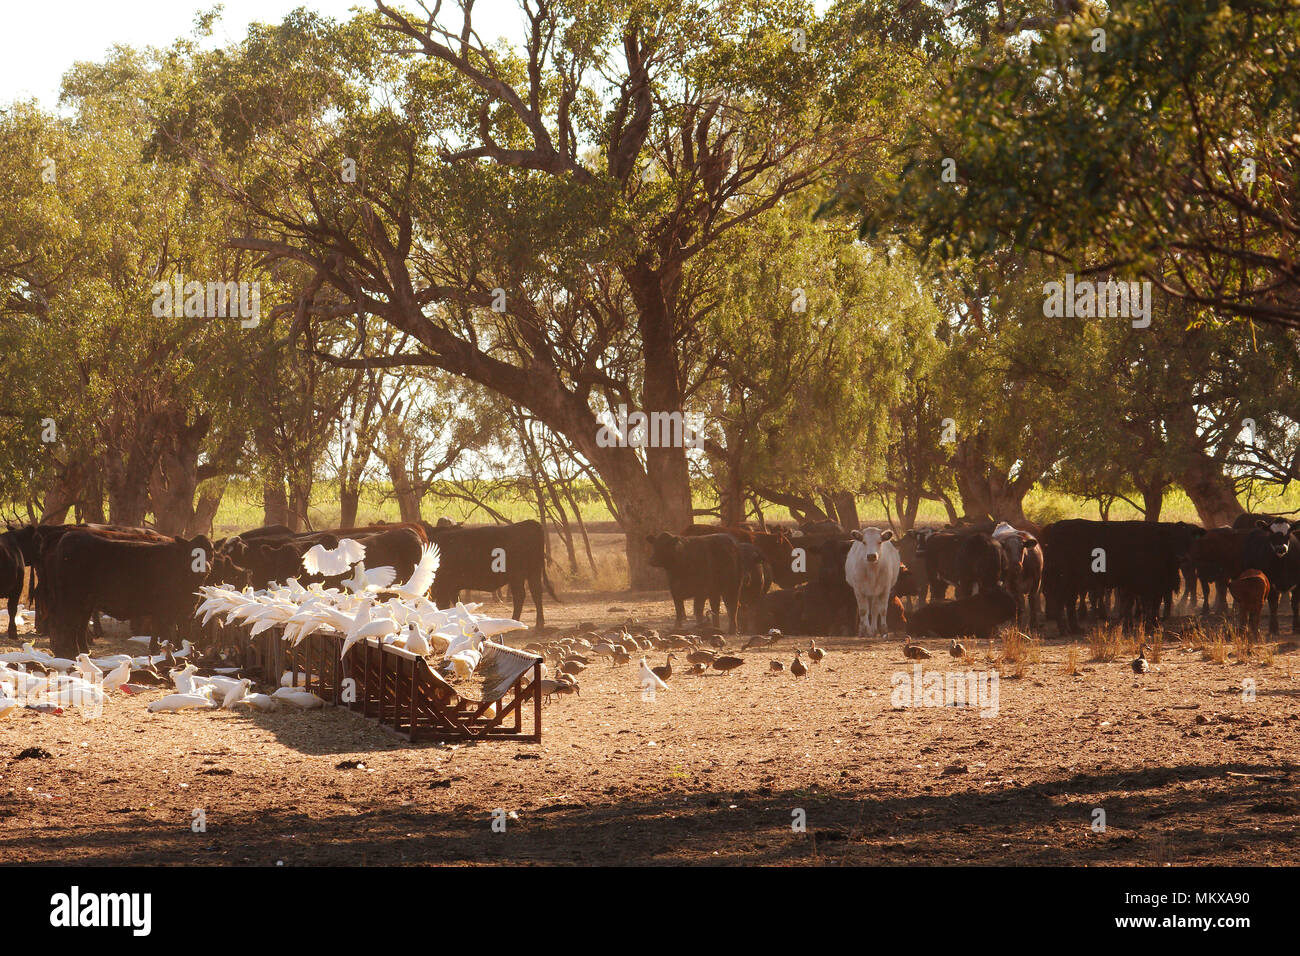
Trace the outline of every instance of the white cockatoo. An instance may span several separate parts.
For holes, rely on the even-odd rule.
[[[326,577],[335,577],[344,573],[354,564],[362,560],[366,551],[365,545],[350,538],[339,540],[338,546],[332,551],[317,543],[303,555],[302,566],[310,574],[317,574]]]
[[[420,560],[407,582],[391,589],[401,596],[409,599],[424,598],[433,584],[440,562],[440,552],[437,544],[427,544],[422,547]]]

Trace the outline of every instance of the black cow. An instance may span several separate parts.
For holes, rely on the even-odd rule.
[[[440,563],[433,587],[433,599],[443,609],[455,604],[462,590],[492,591],[508,585],[514,605],[513,618],[518,620],[522,612],[526,585],[531,590],[536,610],[536,627],[545,627],[542,591],[543,585],[553,599],[559,600],[545,571],[544,532],[539,522],[530,519],[508,525],[481,527],[438,527],[421,523],[428,539],[440,548]],[[366,563],[370,567],[369,550]]]
[[[741,582],[739,594],[739,622],[742,630],[755,630],[760,602],[771,586],[772,580],[772,573],[761,551],[756,545],[744,542],[737,542],[741,571]]]
[[[960,588],[964,577],[970,578],[963,571],[963,559],[965,552],[965,535],[954,531],[931,532],[924,540],[924,559],[930,600],[944,600],[948,587]]]
[[[11,530],[0,535],[0,600],[7,601],[8,621],[8,635],[11,640],[17,640],[17,606],[24,585],[25,569],[25,561],[17,534]]]
[[[989,533],[981,532],[966,534],[961,544],[958,568],[959,582],[959,597],[968,597],[977,590],[982,592],[997,588],[1004,578],[1007,568],[1007,554]]]
[[[73,528],[60,536],[52,553],[43,559],[50,603],[52,645],[57,655],[69,658],[89,650],[85,624],[93,610],[101,610],[119,619],[153,619],[151,652],[157,652],[160,636],[169,637],[192,616],[198,602],[196,590],[207,581],[214,561],[214,548],[205,534],[191,539],[177,538],[165,542],[109,536],[91,529]]]
[[[787,635],[807,633],[804,629],[804,611],[809,585],[804,584],[797,587],[771,591],[764,595],[760,602],[753,629],[758,633],[763,633],[772,628],[777,628]]]
[[[933,634],[945,640],[968,636],[980,639],[989,639],[999,625],[1015,619],[1017,611],[1017,600],[1002,587],[994,587],[970,597],[930,604],[914,612],[908,620],[906,627],[909,635],[920,637]]]
[[[1189,554],[1195,540],[1205,534],[1204,529],[1183,522],[1167,523],[1136,521],[1101,522],[1084,519],[1068,519],[1046,526],[1038,538],[1044,550],[1043,587],[1049,617],[1055,618],[1062,635],[1078,629],[1076,606],[1082,595],[1094,595],[1111,588],[1118,590],[1124,624],[1131,627],[1137,610],[1151,630],[1157,626],[1161,604],[1181,587],[1180,565]]]
[[[1245,569],[1258,569],[1266,575],[1270,586],[1267,597],[1270,614],[1269,632],[1276,635],[1279,631],[1277,612],[1281,591],[1293,590],[1292,609],[1292,631],[1300,631],[1300,612],[1294,598],[1294,589],[1300,588],[1300,541],[1294,533],[1297,527],[1285,518],[1257,519],[1257,529],[1247,535],[1243,550]]]
[[[657,535],[645,536],[651,548],[650,565],[666,570],[676,613],[676,626],[681,627],[685,620],[684,600],[691,597],[694,602],[694,616],[698,624],[704,624],[704,604],[709,602],[713,626],[720,626],[719,602],[725,603],[728,614],[727,634],[736,632],[741,580],[741,559],[737,541],[727,533],[688,537],[662,532]]]
[[[926,602],[929,586],[926,542],[933,532],[927,529],[912,529],[903,534],[898,543],[901,561],[911,572],[915,584],[913,589],[914,595],[922,604]],[[903,595],[896,587],[895,593]]]

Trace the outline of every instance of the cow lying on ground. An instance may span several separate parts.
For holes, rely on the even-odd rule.
[[[720,602],[726,606],[728,617],[727,633],[736,633],[741,581],[741,558],[736,540],[729,533],[686,537],[662,532],[657,535],[646,535],[651,551],[650,564],[665,570],[676,611],[676,626],[681,627],[685,622],[684,600],[693,599],[696,624],[704,625],[704,605],[708,601],[713,625],[720,627],[719,608]]]
[[[433,600],[441,607],[453,606],[463,590],[492,591],[508,586],[513,605],[513,619],[520,619],[527,590],[531,590],[536,612],[536,627],[545,628],[542,590],[543,586],[554,600],[559,600],[545,571],[545,544],[543,528],[538,521],[530,519],[512,524],[482,527],[437,527],[426,524],[421,525],[429,541],[437,544],[440,551],[440,563],[433,587]],[[367,552],[367,567],[371,563]],[[415,556],[418,561],[418,545]]]
[[[993,588],[970,597],[930,604],[914,612],[907,623],[907,633],[914,637],[933,635],[946,639],[969,637],[980,639],[990,639],[998,626],[1015,619],[1018,604],[1012,594],[1001,588]]]

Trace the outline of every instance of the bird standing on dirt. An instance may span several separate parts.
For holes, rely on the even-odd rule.
[[[922,660],[923,659],[929,659],[933,656],[923,647],[915,644],[909,644],[904,646],[903,650],[906,657],[910,659]]]
[[[784,662],[777,660],[770,660],[769,666],[771,671],[776,672],[783,672],[785,668]]]
[[[1131,668],[1135,674],[1144,674],[1149,672],[1149,664],[1145,656],[1146,644],[1141,644],[1139,652],[1139,656],[1131,662]]]
[[[669,653],[666,658],[666,662],[664,665],[652,668],[653,673],[665,682],[670,679],[672,675],[671,661],[675,659],[675,654]]]
[[[826,653],[824,649],[817,646],[814,639],[810,641],[809,655],[813,663],[820,663],[823,659]]]
[[[964,646],[954,639],[951,643],[949,649],[949,654],[955,658],[960,658],[966,656],[966,650]]]
[[[790,666],[790,670],[793,676],[797,678],[806,676],[808,669],[801,659],[800,651],[796,649],[795,657]]]
[[[744,659],[732,656],[722,656],[714,659],[711,666],[715,669],[725,673],[729,672],[743,665]]]
[[[649,666],[645,657],[640,658],[640,665],[638,677],[638,686],[643,690],[656,690],[667,689],[667,684]]]
[[[717,656],[716,653],[710,650],[699,649],[692,651],[686,655],[686,659],[689,663],[702,665],[707,668]]]

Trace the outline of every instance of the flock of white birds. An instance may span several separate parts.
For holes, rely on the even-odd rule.
[[[440,564],[437,545],[425,545],[410,579],[397,586],[393,567],[365,568],[365,545],[345,538],[333,550],[317,544],[303,556],[304,571],[335,578],[351,572],[340,588],[300,584],[295,577],[263,589],[204,586],[199,591],[203,600],[195,613],[204,625],[219,615],[226,623],[247,625],[250,637],[279,626],[284,640],[296,645],[318,630],[343,634],[342,656],[360,642],[392,645],[437,662],[433,665],[449,677],[469,677],[482,661],[482,641],[528,625],[512,619],[499,619],[476,614],[477,603],[442,610],[426,598]],[[134,670],[151,669],[168,658],[167,654],[136,657],[122,654],[93,659],[83,653],[75,661],[56,658],[26,643],[22,650],[0,655],[0,718],[18,708],[97,707],[111,691],[137,692],[129,678]],[[287,705],[307,709],[323,706],[322,698],[294,686],[283,686],[270,695],[250,692],[251,681],[233,676],[237,668],[218,669],[211,676],[199,676],[197,666],[186,660],[193,648],[187,640],[172,657],[185,662],[167,672],[175,691],[148,704],[150,712],[243,707],[266,711]]]

